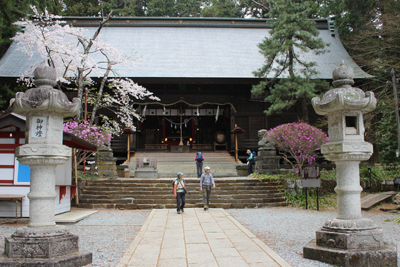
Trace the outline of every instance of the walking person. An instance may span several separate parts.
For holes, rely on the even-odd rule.
[[[247,158],[248,163],[247,161],[248,167],[248,175],[251,175],[253,173],[252,166],[254,160],[254,156],[252,152],[248,149],[246,153],[249,155],[248,160]]]
[[[197,170],[197,178],[201,178],[200,177],[202,174],[203,165],[204,157],[202,154],[202,152],[197,152],[195,158]]]
[[[210,168],[211,167],[207,166],[205,168],[205,173],[201,175],[200,182],[200,191],[203,192],[203,203],[205,212],[207,209],[208,211],[209,199],[211,192],[211,185],[214,189],[215,187],[215,183],[212,175],[210,172]]]
[[[177,178],[174,183],[174,195],[177,201],[177,213],[180,214],[182,210],[183,213],[184,211],[185,202],[186,186],[185,182],[183,179],[184,175],[182,172],[178,172],[177,174]]]

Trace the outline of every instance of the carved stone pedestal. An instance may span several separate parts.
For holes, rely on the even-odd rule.
[[[18,228],[16,232],[10,237],[5,237],[5,253],[11,258],[51,258],[63,255],[79,252],[78,240],[78,236],[70,234],[63,226],[57,226],[53,227],[45,227],[38,229],[30,227],[26,227]]]
[[[64,226],[56,226],[52,227],[42,227],[38,229],[37,228],[27,227],[18,228],[16,232],[10,237],[5,237],[5,245],[3,257],[0,257],[0,265],[5,266],[81,266],[89,264],[92,262],[92,253],[84,250],[80,250],[78,243],[79,237],[70,233]]]
[[[83,266],[92,263],[92,253],[81,249],[78,253],[73,253],[47,259],[39,258],[35,259],[25,258],[10,258],[4,255],[2,250],[0,250],[0,266],[7,267],[39,267],[37,266],[44,267],[53,267],[55,266],[60,267]]]
[[[355,220],[340,220],[336,219],[328,221],[320,230],[316,231],[316,239],[308,243],[303,249],[303,253],[305,258],[316,260],[341,266],[397,266],[397,249],[395,245],[383,241],[383,230],[377,227],[373,221],[365,218]]]
[[[389,266],[397,267],[397,256],[396,245],[384,242],[383,248],[373,249],[341,249],[317,246],[315,239],[311,241],[303,247],[303,252],[304,258],[316,260],[337,266],[350,267],[348,266],[364,267],[371,266],[369,267],[380,266],[380,267]]]

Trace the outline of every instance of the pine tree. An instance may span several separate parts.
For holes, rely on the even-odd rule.
[[[327,83],[316,79],[312,79],[317,73],[315,69],[316,63],[303,61],[300,54],[311,51],[318,55],[325,52],[324,48],[326,45],[321,38],[317,38],[319,34],[314,21],[308,19],[311,10],[309,1],[282,0],[271,4],[268,16],[272,19],[269,22],[272,27],[270,32],[271,38],[266,38],[259,44],[260,52],[265,58],[265,65],[253,73],[254,75],[264,79],[258,84],[253,86],[252,93],[258,95],[263,94],[267,87],[271,93],[264,99],[272,105],[264,112],[268,115],[280,112],[289,108],[300,101],[302,109],[304,123],[309,121],[308,111],[307,107],[310,99],[316,96],[318,89],[327,85]],[[273,73],[273,78],[268,79],[270,73]]]

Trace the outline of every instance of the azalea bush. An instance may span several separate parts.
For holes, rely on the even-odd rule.
[[[275,144],[279,151],[279,153],[283,155],[284,160],[291,164],[293,170],[301,175],[302,166],[307,163],[311,166],[316,160],[317,152],[320,148],[321,145],[329,141],[329,139],[323,131],[306,123],[290,123],[278,126],[268,131],[266,138],[269,141]],[[294,158],[294,162],[289,158],[290,157]]]
[[[63,125],[63,131],[66,132],[70,133],[98,147],[109,144],[111,140],[111,134],[103,132],[103,131],[102,127],[94,125],[90,126],[90,125],[89,121],[86,121],[79,123],[76,121],[73,121],[69,122],[65,122]]]
[[[105,145],[109,144],[112,138],[111,134],[103,131],[102,127],[94,125],[91,126],[89,121],[79,122],[73,121],[63,123],[63,131],[69,133],[73,134],[73,135],[82,139],[92,144],[97,146],[98,148]],[[80,149],[76,149],[75,155],[77,159],[78,164],[82,163],[86,159],[92,156],[96,153],[93,151],[87,151]]]

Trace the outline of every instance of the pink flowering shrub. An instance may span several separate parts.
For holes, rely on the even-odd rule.
[[[319,150],[321,145],[329,141],[329,139],[323,131],[306,123],[291,123],[278,126],[268,131],[266,139],[275,144],[286,161],[290,163],[293,168],[293,170],[301,175],[302,166],[306,163],[312,165],[316,160],[316,151]],[[295,159],[295,163],[288,158],[289,155]]]
[[[79,123],[77,121],[73,121],[71,122],[67,122],[63,124],[63,131],[66,132],[70,133],[86,141],[99,147],[105,144],[109,144],[111,140],[111,134],[107,133],[104,133],[101,127],[94,125],[90,126],[89,121],[86,121]]]

